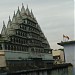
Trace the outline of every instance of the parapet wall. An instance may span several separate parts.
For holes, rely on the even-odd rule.
[[[55,65],[49,68],[44,68],[36,69],[28,70],[24,70],[16,72],[11,73],[7,73],[7,75],[73,75],[72,72],[72,65],[70,64],[58,64],[60,65]]]

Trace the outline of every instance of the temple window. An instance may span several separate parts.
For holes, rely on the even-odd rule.
[[[24,29],[24,26],[22,26],[22,29]]]
[[[31,51],[34,52],[34,48],[31,48]]]
[[[16,31],[17,36],[18,35],[18,31]]]
[[[2,45],[0,43],[0,50],[2,50]]]
[[[11,44],[11,50],[13,50],[13,46]]]
[[[27,24],[27,20],[26,20],[23,22]]]
[[[5,48],[7,51],[7,47],[8,48],[6,44],[5,43]]]
[[[20,35],[20,33],[21,32],[17,31],[17,34]]]
[[[18,38],[16,38],[16,42],[18,43]]]
[[[26,26],[24,26],[25,31],[26,30]]]
[[[24,26],[20,25],[20,29],[21,28]]]
[[[8,50],[10,50],[10,45],[8,45]]]

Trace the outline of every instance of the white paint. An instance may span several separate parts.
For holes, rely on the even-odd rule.
[[[65,56],[66,63],[72,63],[74,71],[74,75],[75,73],[75,44],[69,44],[71,45],[66,45],[64,46]]]

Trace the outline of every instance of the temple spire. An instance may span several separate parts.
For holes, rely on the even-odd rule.
[[[26,13],[28,15],[30,15],[30,12],[27,4]]]
[[[22,2],[21,14],[24,15],[26,12],[23,4]]]
[[[19,7],[18,5],[18,11],[17,9],[16,17],[19,18],[21,17]]]
[[[19,9],[19,5],[18,7],[18,11],[21,11]]]
[[[2,35],[6,35],[6,28],[4,20],[3,23],[3,27],[1,33]]]
[[[31,8],[31,17],[34,18],[34,16]]]
[[[15,10],[14,13],[12,20],[12,23],[16,23],[16,19]]]
[[[24,7],[23,3],[22,2],[22,7]]]
[[[27,6],[26,10],[28,10],[28,3]]]
[[[11,21],[10,16],[9,17],[9,21]]]
[[[14,13],[13,17],[15,17],[15,10]]]
[[[10,28],[11,26],[11,20],[9,15],[9,20],[7,26],[7,28]]]
[[[5,22],[3,20],[3,27],[5,27]]]

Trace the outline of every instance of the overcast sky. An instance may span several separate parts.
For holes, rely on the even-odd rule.
[[[74,1],[72,0],[1,0],[0,3],[0,32],[2,28],[3,23],[2,25],[3,20],[4,20],[6,25],[7,25],[9,14],[11,17],[11,19],[15,9],[16,12],[17,10],[19,5],[20,9],[22,6],[22,2],[24,5],[26,9],[27,5],[28,4],[30,11],[32,8],[35,17],[36,17],[37,20],[41,28],[48,40],[50,44],[51,48],[55,49],[62,48],[56,44],[61,41],[62,39],[63,41],[63,34],[67,35],[71,38],[69,39],[72,40],[74,39]]]

